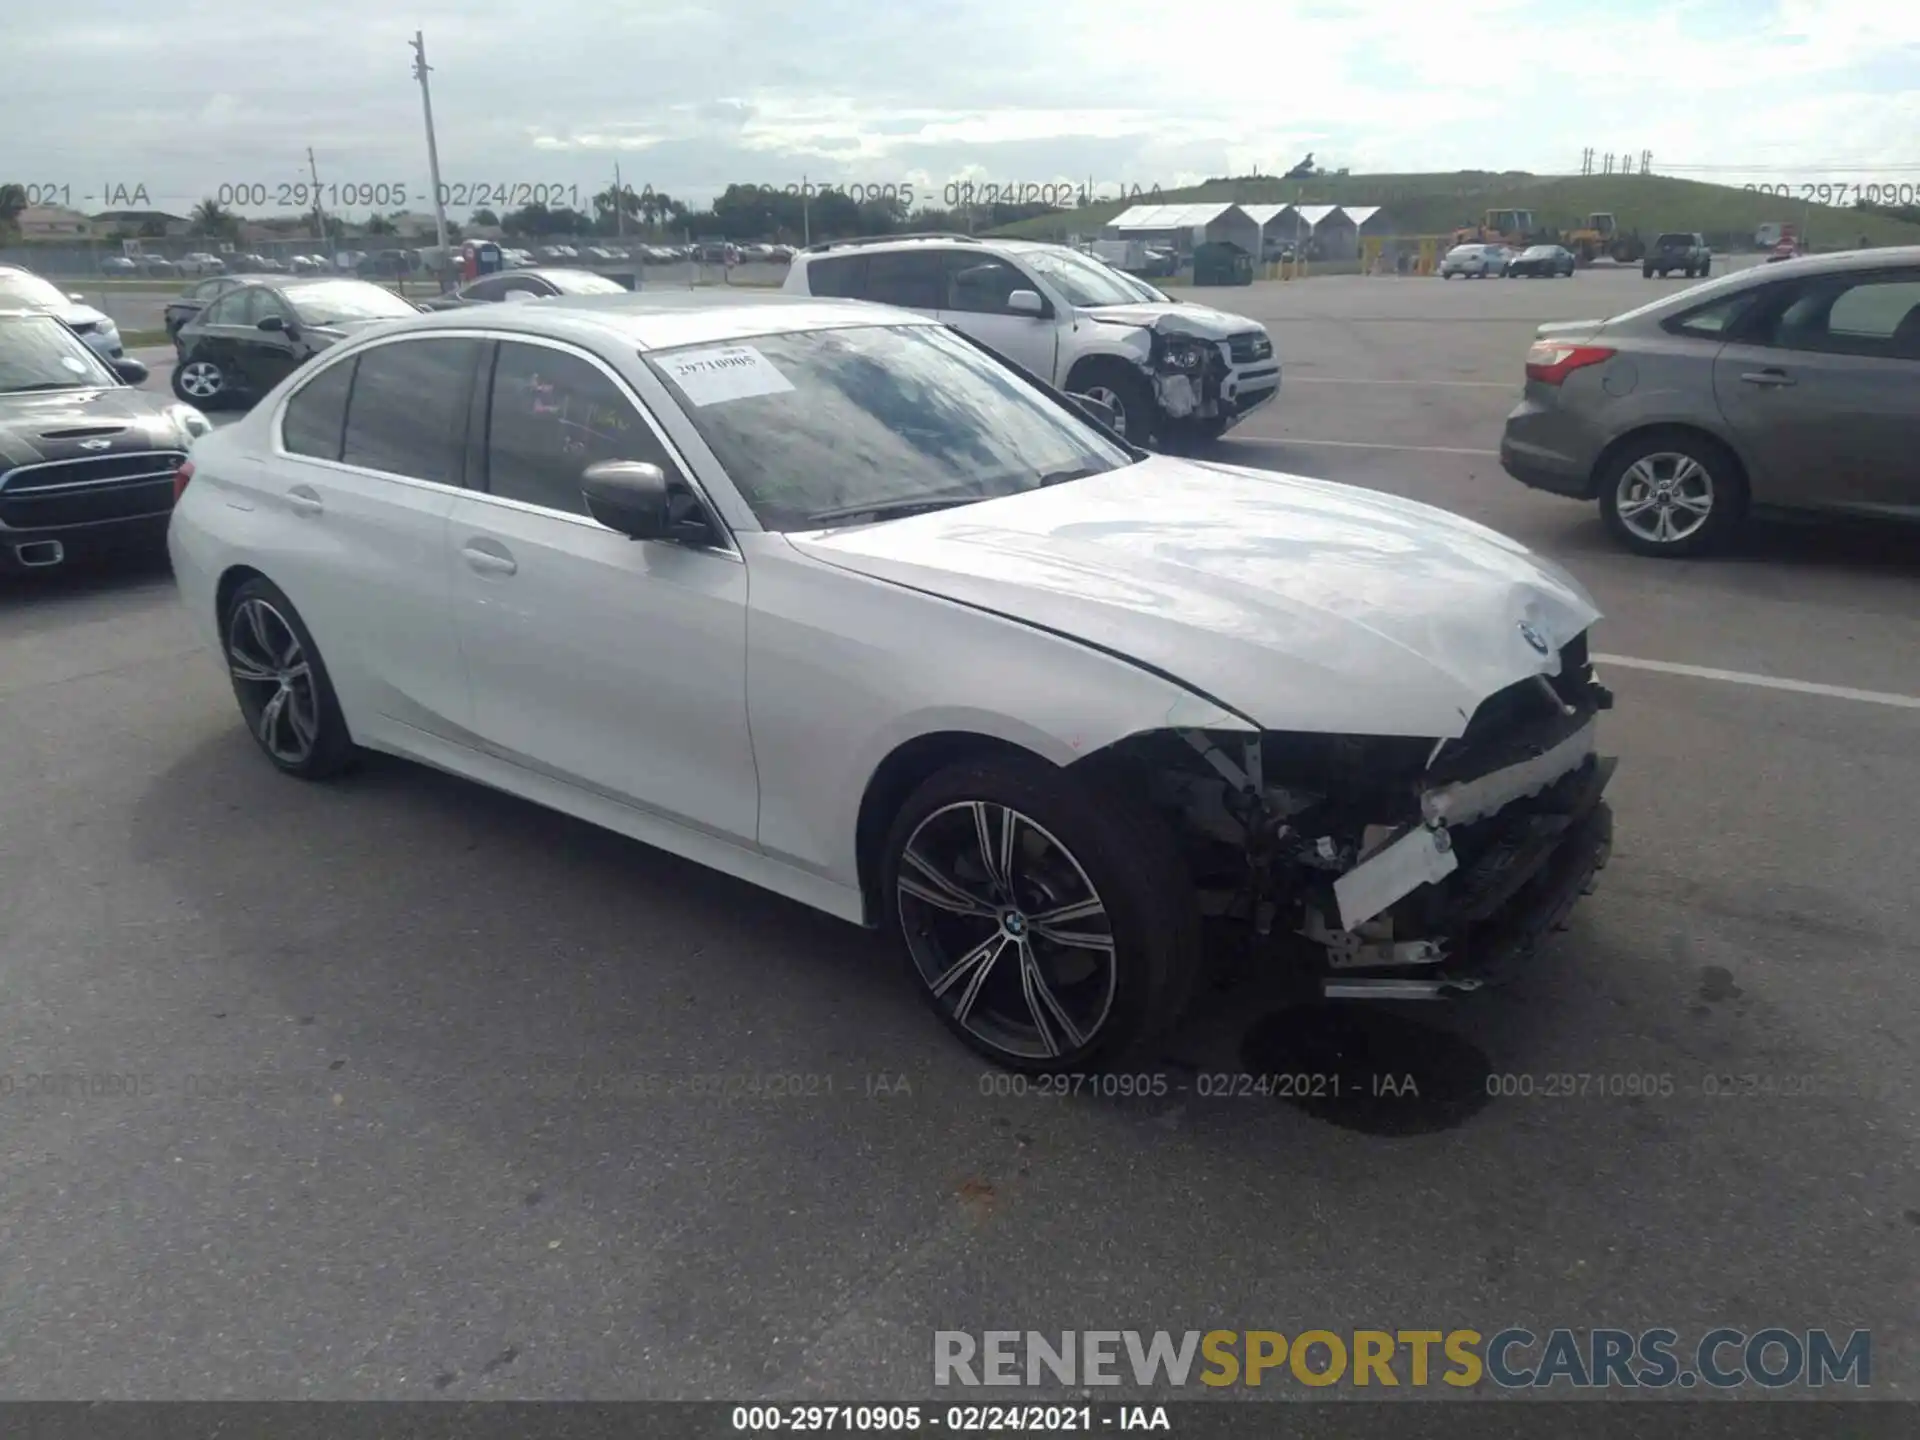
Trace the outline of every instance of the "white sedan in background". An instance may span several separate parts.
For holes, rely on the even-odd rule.
[[[1488,278],[1503,275],[1513,253],[1504,246],[1495,244],[1465,244],[1451,248],[1443,258],[1440,268],[1440,278]]]
[[[484,307],[410,319],[343,341],[284,382],[236,424],[198,440],[183,475],[169,539],[183,604],[230,674],[241,714],[268,760],[297,778],[333,775],[362,747],[420,760],[596,823],[897,938],[912,980],[955,1033],[997,1063],[1046,1072],[1115,1061],[1176,1021],[1199,969],[1202,915],[1243,925],[1328,995],[1439,996],[1465,992],[1532,952],[1604,864],[1612,833],[1595,718],[1610,702],[1586,660],[1595,607],[1577,583],[1512,540],[1418,503],[1308,479],[1145,454],[1094,421],[1095,408],[1044,387],[931,320],[853,301],[665,293]]]

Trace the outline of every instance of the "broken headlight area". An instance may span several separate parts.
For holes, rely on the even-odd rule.
[[[1211,417],[1220,413],[1222,386],[1229,371],[1219,343],[1198,336],[1154,330],[1151,335],[1151,347],[1148,364],[1158,406],[1172,419]]]
[[[1588,889],[1611,851],[1611,817],[1603,797],[1616,762],[1598,752],[1598,716],[1612,698],[1592,677],[1581,640],[1561,653],[1561,674],[1512,685],[1483,703],[1461,736],[1453,739],[1285,734],[1160,733],[1131,741],[1133,778],[1177,828],[1206,914],[1244,926],[1262,954],[1292,966],[1332,997],[1429,998],[1478,989],[1524,959]]]

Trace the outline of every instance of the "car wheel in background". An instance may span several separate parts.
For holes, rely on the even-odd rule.
[[[1704,553],[1718,547],[1737,530],[1746,513],[1747,489],[1740,463],[1732,453],[1708,436],[1686,431],[1661,431],[1635,439],[1609,458],[1598,481],[1599,506],[1605,523],[1622,545],[1643,555],[1677,557]]]
[[[1146,380],[1120,361],[1100,360],[1087,365],[1070,378],[1068,390],[1088,396],[1112,406],[1116,415],[1116,431],[1125,439],[1135,445],[1146,446],[1155,430],[1153,397]]]
[[[172,377],[172,388],[178,399],[201,408],[211,408],[226,402],[230,394],[225,373],[217,363],[203,359],[183,360],[175,365]]]
[[[236,698],[251,735],[272,764],[285,773],[304,779],[323,779],[346,768],[356,752],[324,664],[311,637],[290,601],[272,583],[257,577],[238,586],[221,620],[223,646]]]
[[[992,755],[957,763],[925,780],[900,809],[886,841],[882,879],[886,922],[903,947],[909,972],[942,1021],[975,1051],[998,1064],[1034,1073],[1072,1070],[1119,1060],[1172,1027],[1186,1007],[1200,963],[1199,910],[1187,873],[1166,827],[1149,809],[1117,794],[1098,794],[1073,775],[1034,757]]]

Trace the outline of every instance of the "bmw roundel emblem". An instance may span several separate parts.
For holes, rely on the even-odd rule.
[[[1520,621],[1518,627],[1523,639],[1539,654],[1544,656],[1550,653],[1550,644],[1541,633],[1526,621]]]

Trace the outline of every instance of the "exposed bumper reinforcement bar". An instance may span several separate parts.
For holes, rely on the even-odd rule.
[[[1609,862],[1612,840],[1612,811],[1604,800],[1598,800],[1570,826],[1560,846],[1514,898],[1498,924],[1475,935],[1470,955],[1441,973],[1421,977],[1335,975],[1322,979],[1322,994],[1329,999],[1409,1000],[1457,998],[1506,981],[1531,959],[1552,932],[1563,928],[1575,903],[1595,888],[1598,873]]]

